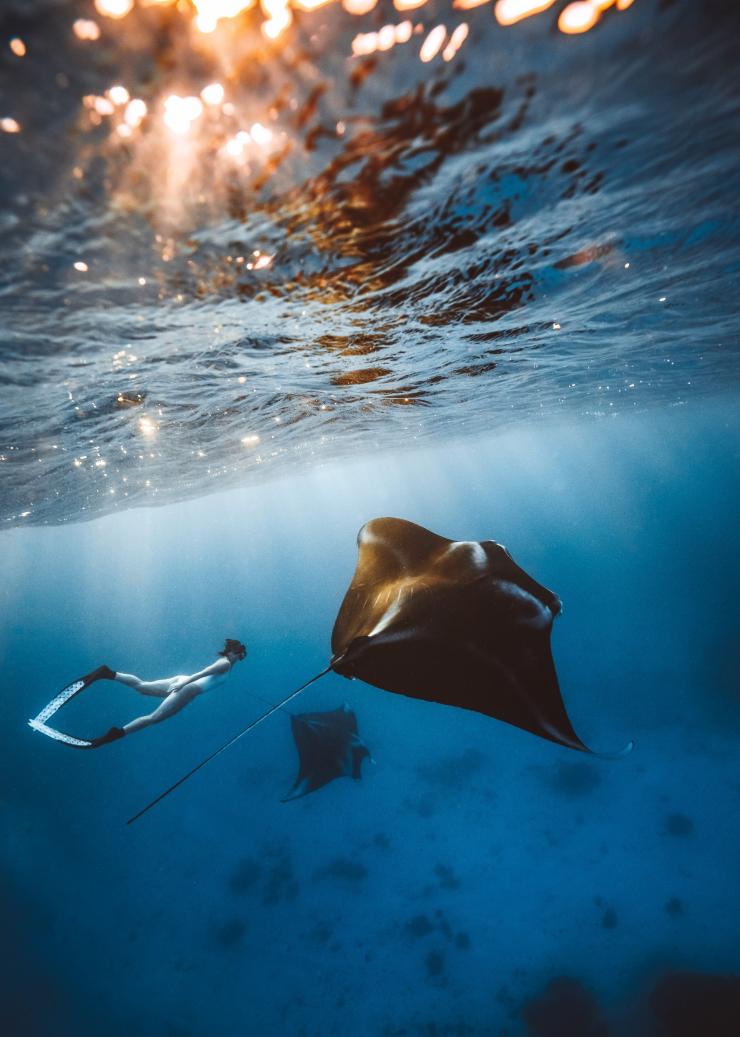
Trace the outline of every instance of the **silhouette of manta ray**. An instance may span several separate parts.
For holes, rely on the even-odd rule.
[[[336,778],[345,776],[360,780],[362,760],[370,755],[367,747],[359,736],[356,715],[345,703],[341,708],[330,711],[300,714],[291,716],[291,728],[299,756],[299,771],[291,791],[283,798],[283,802],[298,798],[317,790]]]
[[[559,598],[520,569],[503,546],[495,542],[452,541],[405,520],[386,518],[369,521],[359,532],[357,569],[338,613],[332,636],[332,669],[348,677],[357,678],[388,691],[484,713],[570,748],[589,751],[572,727],[561,696],[550,646],[551,627],[562,606]]]
[[[572,749],[591,752],[575,732],[562,700],[550,646],[551,624],[562,608],[559,598],[520,569],[503,546],[493,541],[451,541],[411,522],[395,518],[377,518],[365,524],[358,534],[358,560],[353,579],[343,600],[332,632],[332,658],[328,667],[256,719],[175,783],[129,821],[134,821],[215,757],[331,670],[349,678],[357,678],[390,692],[480,712]],[[631,741],[618,755],[625,755],[632,747]]]

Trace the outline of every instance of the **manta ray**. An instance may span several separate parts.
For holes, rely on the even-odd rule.
[[[346,703],[341,708],[330,711],[299,714],[291,716],[291,728],[299,756],[299,770],[291,791],[283,798],[283,802],[301,797],[322,787],[336,778],[345,776],[360,780],[362,761],[371,754],[359,735],[356,716]]]
[[[589,751],[573,729],[562,700],[550,645],[551,626],[563,608],[560,599],[519,567],[504,546],[494,541],[453,541],[403,519],[381,518],[365,523],[358,535],[358,559],[354,576],[343,600],[332,632],[332,669],[346,677],[357,678],[388,691],[483,713],[570,748]]]

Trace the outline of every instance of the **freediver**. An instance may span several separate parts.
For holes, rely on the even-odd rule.
[[[101,666],[83,679],[88,683],[101,679],[119,681],[143,695],[155,697],[163,700],[159,706],[150,713],[136,718],[121,727],[113,726],[106,734],[90,740],[88,748],[96,748],[168,719],[178,713],[197,697],[224,682],[237,662],[243,660],[247,654],[247,647],[237,639],[227,639],[216,660],[205,668],[191,675],[182,675],[151,681],[145,681],[134,675],[114,671],[107,666]]]

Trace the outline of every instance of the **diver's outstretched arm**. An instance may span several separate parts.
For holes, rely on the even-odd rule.
[[[134,719],[122,728],[124,736],[130,734],[168,719],[180,711],[197,696],[198,692],[196,688],[190,689],[186,687],[182,690],[171,694],[151,713]]]

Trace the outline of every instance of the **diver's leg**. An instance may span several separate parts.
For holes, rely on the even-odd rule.
[[[166,720],[180,711],[201,692],[197,685],[190,685],[177,692],[168,695],[160,705],[150,714],[134,719],[123,727],[123,733],[127,735]]]
[[[162,698],[166,698],[169,693],[171,683],[174,678],[169,678],[153,681],[145,681],[134,675],[117,672],[115,679],[142,694]]]

